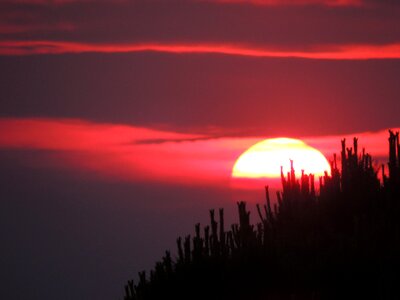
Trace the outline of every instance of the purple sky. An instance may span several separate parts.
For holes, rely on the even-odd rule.
[[[400,20],[400,5],[397,1],[361,0],[145,0],[116,1],[106,0],[0,0],[0,7],[0,214],[0,232],[3,239],[0,256],[1,299],[20,299],[28,295],[30,299],[99,299],[122,298],[124,283],[143,269],[149,269],[166,249],[175,249],[175,237],[189,233],[196,222],[208,222],[208,209],[225,207],[231,221],[235,211],[235,202],[247,197],[232,190],[222,170],[228,170],[236,157],[254,141],[269,137],[287,136],[303,138],[329,156],[334,144],[339,152],[340,137],[360,133],[360,142],[373,147],[370,151],[382,157],[386,144],[384,130],[400,126]],[[263,187],[254,195],[263,201]],[[382,136],[382,144],[371,143]]]

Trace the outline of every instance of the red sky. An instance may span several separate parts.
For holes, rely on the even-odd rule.
[[[265,136],[239,137],[220,136],[178,133],[117,124],[106,124],[89,122],[76,119],[2,119],[0,123],[0,148],[47,151],[52,151],[50,156],[36,163],[36,167],[42,167],[46,165],[54,168],[65,169],[71,168],[91,172],[93,176],[99,176],[107,180],[118,180],[135,182],[140,181],[151,181],[190,185],[229,185],[231,178],[231,171],[236,160],[243,152],[256,143],[270,137]],[[346,138],[350,148],[353,137],[358,137],[360,142],[360,149],[364,147],[370,153],[376,157],[376,164],[385,163],[387,159],[387,147],[386,143],[387,131],[355,133],[337,136],[298,137],[321,152],[330,160],[333,159],[333,153],[339,154],[341,138]],[[28,157],[26,163],[32,164]],[[264,183],[268,184],[267,178]],[[270,181],[273,185],[277,183]]]
[[[35,299],[108,299],[122,297],[123,284],[144,268],[149,270],[167,247],[174,249],[176,236],[188,234],[196,222],[208,223],[208,209],[225,207],[229,221],[233,219],[236,200],[263,201],[263,181],[251,192],[237,190],[230,178],[233,163],[245,149],[264,138],[281,137],[299,138],[321,151],[329,159],[340,150],[340,140],[345,137],[350,141],[355,136],[380,164],[386,160],[388,128],[399,129],[400,61],[400,2],[386,0],[32,0],[1,0],[0,5],[0,232],[5,246],[0,249],[3,298],[20,299],[29,295]]]

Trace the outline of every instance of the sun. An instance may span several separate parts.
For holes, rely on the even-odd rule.
[[[306,174],[313,173],[316,177],[323,176],[325,171],[330,172],[330,164],[322,153],[316,149],[297,139],[287,138],[276,138],[272,139],[267,139],[252,146],[243,153],[240,156],[235,163],[232,172],[232,177],[237,178],[280,178],[282,165],[284,174],[290,170],[290,160],[293,160],[295,170],[299,172],[303,169]]]

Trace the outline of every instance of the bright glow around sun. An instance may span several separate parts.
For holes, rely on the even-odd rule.
[[[306,174],[313,173],[316,177],[324,175],[324,171],[330,172],[330,164],[322,153],[316,149],[306,144],[302,140],[287,138],[275,138],[262,141],[254,145],[245,151],[237,160],[232,171],[232,177],[243,178],[279,178],[281,173],[281,165],[285,175],[290,169],[290,160],[293,160],[295,170],[299,175],[302,169]]]

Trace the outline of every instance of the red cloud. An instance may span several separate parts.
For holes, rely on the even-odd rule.
[[[171,181],[177,183],[204,184],[204,182],[216,182],[230,177],[230,166],[225,159],[230,156],[225,154],[226,148],[220,144],[212,146],[213,142],[204,140],[205,136],[194,134],[186,134],[115,124],[101,124],[69,119],[7,119],[0,119],[0,148],[51,151],[49,161],[38,162],[40,166],[48,165],[59,168],[70,168],[93,172],[97,175],[113,180],[136,180]]]
[[[109,124],[102,124],[70,119],[8,119],[0,119],[0,149],[18,149],[44,151],[45,155],[40,157],[40,161],[36,162],[38,167],[50,166],[62,169],[68,168],[83,171],[88,171],[109,180],[140,181],[160,181],[185,184],[229,184],[233,165],[240,154],[252,145],[267,137],[243,137],[239,138],[227,137],[215,138],[194,134],[184,134],[125,125]],[[387,153],[387,131],[351,134],[344,137],[348,138],[350,147],[352,136],[359,137],[360,150],[364,146],[373,156],[381,159],[380,163],[385,162]],[[338,153],[340,149],[340,139],[344,136],[326,136],[300,138],[322,152],[326,157],[331,158],[334,152]],[[256,184],[258,189],[261,184],[278,184],[269,180],[264,182]],[[27,159],[33,159],[31,154]]]
[[[145,43],[123,44],[95,44],[59,41],[2,41],[0,44],[0,55],[24,55],[47,54],[80,53],[90,52],[107,53],[124,53],[150,51],[180,54],[191,53],[212,53],[230,55],[236,55],[254,57],[291,57],[313,59],[352,60],[377,59],[400,59],[400,43],[384,45],[349,44],[347,45],[327,45],[311,47],[307,50],[293,50],[281,49],[273,47],[254,47],[242,45],[216,44],[192,44],[178,43],[174,44],[166,43]]]

